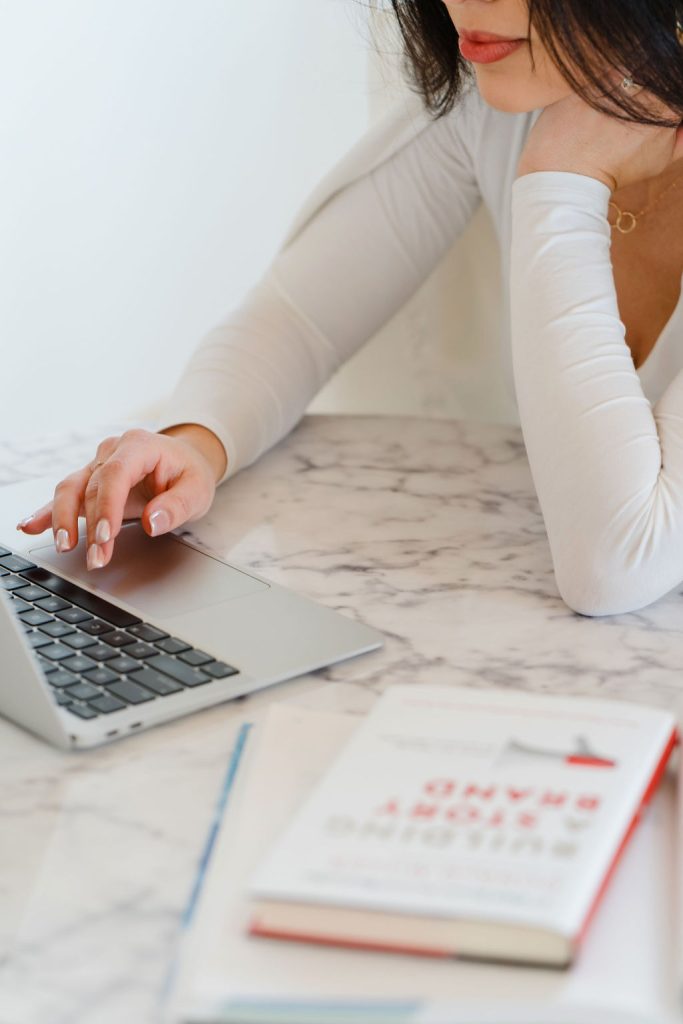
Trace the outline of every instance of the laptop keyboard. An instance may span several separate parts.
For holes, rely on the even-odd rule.
[[[9,606],[18,617],[57,703],[82,720],[115,712],[239,674],[238,669],[213,657],[34,563],[4,547],[0,547],[0,587],[10,594]]]

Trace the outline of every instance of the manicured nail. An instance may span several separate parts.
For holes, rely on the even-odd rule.
[[[97,569],[103,567],[104,563],[104,557],[100,547],[96,544],[91,544],[87,553],[87,569]]]
[[[97,524],[95,532],[95,539],[98,544],[103,544],[109,541],[111,536],[111,531],[109,521],[106,519],[101,519]]]
[[[26,517],[19,522],[16,527],[17,530],[21,530],[25,528],[35,517],[35,513]]]
[[[167,511],[163,509],[159,509],[150,514],[150,527],[152,536],[157,536],[168,531],[171,527],[170,517]]]
[[[61,553],[68,550],[71,546],[68,531],[63,528],[57,530],[55,538],[55,544],[57,551]]]

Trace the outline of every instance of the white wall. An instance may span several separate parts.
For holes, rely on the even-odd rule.
[[[297,206],[313,183],[365,128],[367,121],[367,34],[362,0],[0,0],[0,138],[0,332],[5,381],[0,404],[0,440],[20,440],[47,431],[77,428],[143,412],[171,389],[184,361],[202,334],[226,313],[265,266]]]
[[[460,238],[406,306],[345,364],[311,405],[311,411],[426,415],[432,417],[454,417],[493,422],[518,422],[518,415],[500,356],[502,289],[497,238],[488,210],[482,205]],[[370,51],[369,105],[371,121],[378,117],[407,90],[402,72],[401,47],[393,16],[387,9],[375,12],[371,22],[377,46]]]

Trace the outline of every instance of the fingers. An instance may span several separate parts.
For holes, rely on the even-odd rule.
[[[107,438],[98,447],[96,457],[81,469],[69,475],[57,485],[52,501],[17,526],[29,533],[38,533],[52,525],[57,551],[68,551],[76,544],[78,537],[78,516],[85,515],[86,527],[87,566],[91,569],[102,568],[110,561],[124,517],[141,516],[144,529],[152,536],[158,536],[204,514],[210,506],[215,492],[215,476],[209,461],[195,447],[180,440],[144,430],[129,430],[120,437]],[[156,496],[148,501],[150,492]]]
[[[158,434],[142,430],[131,430],[122,435],[115,449],[103,463],[94,469],[86,488],[84,499],[87,528],[88,564],[95,569],[109,563],[115,539],[121,530],[126,503],[133,488],[144,480],[152,481],[147,486],[158,494],[137,512],[141,515],[143,527],[150,536],[159,536],[189,520],[203,515],[210,506],[215,489],[210,467],[190,446]]]
[[[88,466],[74,472],[58,483],[55,489],[52,512],[52,524],[55,546],[60,553],[70,550],[77,542],[78,536],[78,518],[82,508],[84,491],[90,475],[90,468]]]
[[[78,516],[81,505],[83,491],[90,471],[86,468],[69,475],[57,484],[52,501],[23,520],[17,525],[17,529],[32,535],[38,534],[52,526],[55,545],[58,551],[67,551],[75,544],[78,534]]]
[[[141,520],[146,532],[155,537],[179,527],[184,523],[199,518],[205,514],[211,505],[215,489],[209,477],[186,469],[173,485],[150,501],[145,508]]]
[[[50,502],[22,520],[17,524],[16,529],[31,535],[42,533],[51,525],[52,519],[52,510],[53,504],[51,500]]]
[[[68,551],[76,544],[78,537],[78,516],[83,513],[85,493],[95,467],[101,463],[115,449],[119,439],[114,436],[105,439],[98,445],[95,458],[83,468],[67,477],[57,485],[53,502],[52,523],[56,549],[60,552]]]
[[[106,438],[98,447],[95,459],[84,467],[66,477],[57,484],[52,501],[24,519],[17,525],[17,529],[32,535],[40,533],[52,525],[55,546],[59,552],[69,551],[78,540],[78,516],[83,513],[84,493],[94,465],[106,456],[116,445],[118,438]]]
[[[96,461],[84,492],[84,506],[87,530],[87,563],[89,568],[101,568],[110,561],[115,539],[120,532],[129,495],[135,486],[156,470],[160,457],[159,445],[156,440],[158,436],[143,430],[131,430],[118,438],[115,447],[98,450],[98,455],[103,457]]]

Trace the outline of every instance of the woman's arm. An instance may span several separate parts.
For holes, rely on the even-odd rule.
[[[376,168],[350,182],[320,207],[275,259],[261,281],[246,295],[243,304],[207,335],[195,351],[160,422],[159,429],[182,423],[196,423],[208,429],[221,441],[228,459],[221,481],[255,460],[295,425],[316,393],[338,368],[405,303],[465,227],[481,200],[463,131],[469,112],[465,106],[446,118],[430,122]]]
[[[582,614],[599,615],[631,611],[651,603],[683,580],[683,374],[677,375],[653,410],[644,396],[619,315],[610,257],[610,230],[607,217],[610,188],[600,180],[577,172],[537,171],[519,176],[512,187],[511,318],[514,371],[520,416],[532,472],[547,529],[558,586],[566,604]]]

